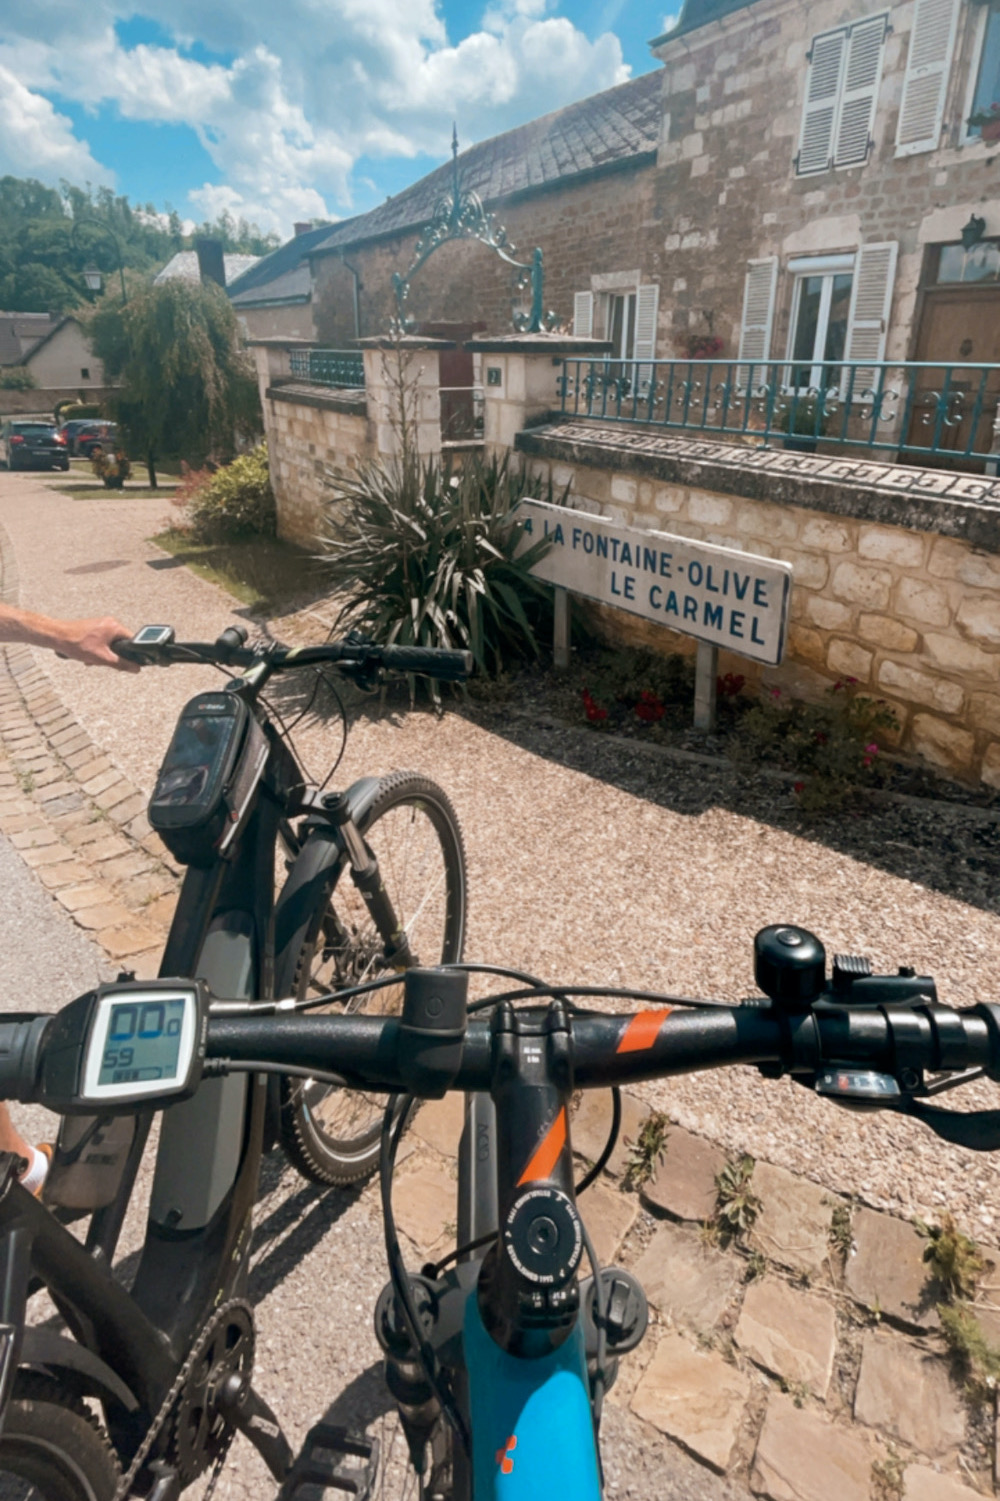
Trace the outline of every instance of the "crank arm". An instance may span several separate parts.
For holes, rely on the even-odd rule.
[[[293,1454],[277,1419],[267,1403],[254,1390],[246,1378],[234,1372],[225,1381],[217,1392],[214,1405],[219,1413],[251,1442],[263,1458],[275,1480],[282,1482],[291,1468]]]

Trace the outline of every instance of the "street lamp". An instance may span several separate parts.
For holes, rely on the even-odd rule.
[[[125,281],[123,260],[120,242],[109,226],[99,219],[86,218],[74,221],[70,237],[71,243],[82,250],[79,234],[82,225],[90,231],[107,236],[113,247],[119,272],[123,305],[127,304],[128,299]],[[83,270],[83,278],[90,291],[97,292],[101,290],[103,279],[99,270],[92,264],[88,264]]]

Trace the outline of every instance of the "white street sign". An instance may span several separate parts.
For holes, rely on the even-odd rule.
[[[653,530],[630,528],[574,509],[535,500],[524,500],[515,508],[514,519],[525,526],[519,552],[546,535],[552,542],[549,551],[531,568],[534,575],[558,587],[629,612],[716,646],[768,664],[779,663],[783,653],[792,577],[791,564]]]

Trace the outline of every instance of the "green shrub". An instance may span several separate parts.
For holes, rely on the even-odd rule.
[[[31,371],[23,367],[14,367],[0,371],[0,389],[14,391],[25,391],[36,389],[38,383]]]
[[[206,543],[229,542],[252,536],[274,536],[276,531],[276,510],[269,477],[267,444],[260,445],[211,474],[204,472],[204,482],[191,488],[188,498],[188,525],[195,540]]]
[[[538,655],[537,637],[550,606],[547,589],[528,570],[549,546],[544,539],[514,557],[524,529],[511,525],[509,512],[527,493],[538,494],[524,471],[512,471],[506,458],[486,460],[473,456],[457,471],[437,462],[405,457],[395,461],[366,463],[354,474],[334,480],[320,556],[330,585],[345,592],[346,599],[337,621],[337,630],[353,626],[380,643],[470,649],[481,674],[498,674],[514,660]],[[553,499],[550,484],[543,499]]]

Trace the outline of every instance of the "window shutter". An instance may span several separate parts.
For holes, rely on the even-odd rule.
[[[961,0],[917,0],[914,22],[911,34],[896,139],[896,156],[902,156],[936,149],[938,145]]]
[[[574,336],[588,338],[593,337],[593,321],[594,297],[592,291],[574,293],[574,306],[573,329]]]
[[[837,166],[861,163],[867,160],[881,72],[883,44],[885,35],[886,17],[882,15],[856,24],[849,29],[845,70],[838,119],[834,159]]]
[[[798,175],[827,170],[832,163],[834,130],[845,55],[847,50],[847,29],[843,28],[815,38],[812,44],[804,110],[796,166]]]
[[[659,288],[658,284],[640,285],[637,291],[634,357],[637,361],[652,361],[655,357]],[[644,398],[649,394],[649,383],[653,376],[653,366],[649,363],[636,365],[636,379],[638,394]]]
[[[772,322],[778,263],[777,256],[749,261],[746,275],[738,360],[751,362],[755,366],[764,364],[769,360]],[[737,386],[746,389],[750,379],[750,365],[744,364],[737,368]],[[766,371],[755,370],[755,379],[759,381],[766,378]]]
[[[867,243],[859,248],[855,268],[846,344],[845,358],[849,361],[880,360],[884,358],[898,248],[898,242]],[[861,367],[854,371],[852,394],[856,401],[864,390],[876,386],[878,372],[873,368]]]

